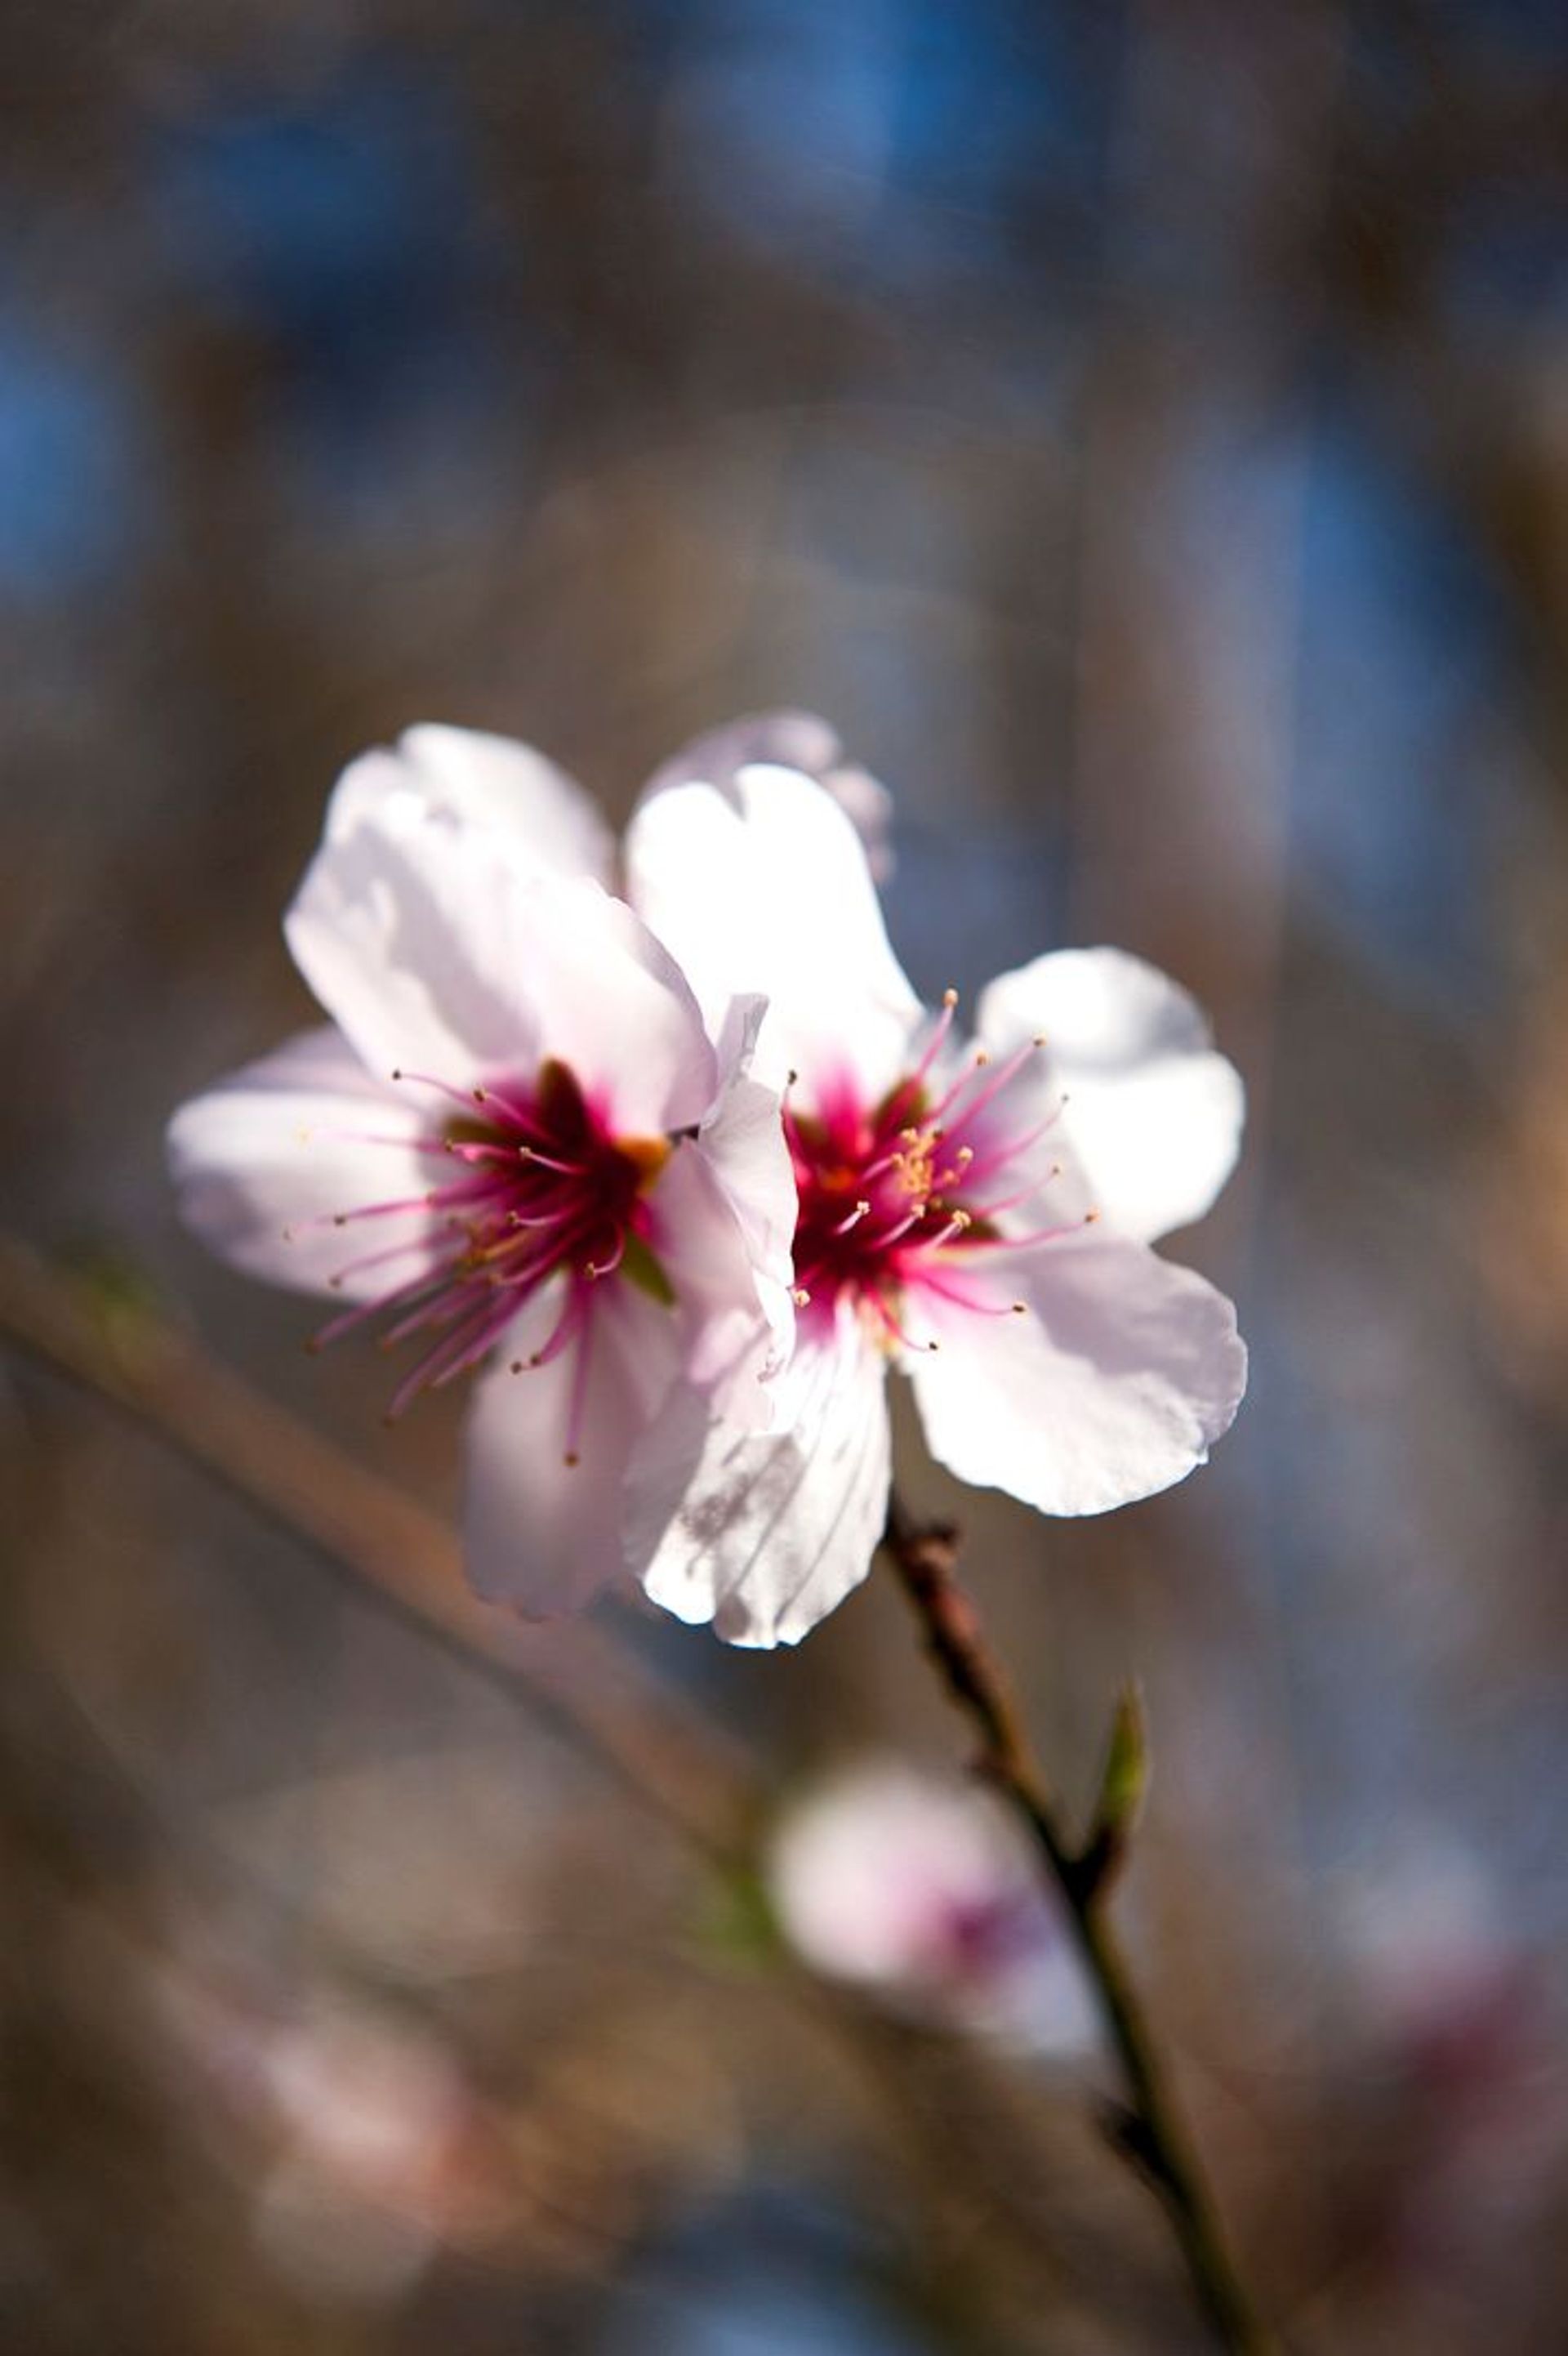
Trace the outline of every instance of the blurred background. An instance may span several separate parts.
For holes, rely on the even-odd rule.
[[[160,1318],[400,1492],[451,1513],[457,1419],[440,1401],[389,1435],[374,1353],[302,1359],[311,1309],[209,1266],[174,1224],[160,1131],[177,1100],[308,1018],[277,929],[340,765],[418,718],[476,723],[538,742],[624,814],[650,768],[697,728],[774,704],[820,710],[894,794],[893,939],[928,995],[1065,943],[1119,942],[1192,987],[1249,1081],[1250,1148],[1218,1215],[1175,1247],[1238,1297],[1254,1373],[1241,1422],[1198,1481],[1104,1523],[1048,1526],[908,1461],[912,1501],[964,1516],[970,1574],[1064,1793],[1085,1804],[1117,1679],[1147,1681],[1157,1776],[1119,1910],[1249,2276],[1301,2351],[1568,2349],[1565,1783],[1568,1779],[1568,16],[1544,0],[1097,6],[929,0],[5,0],[0,10],[0,902],[7,1221],[64,1268],[116,1348]],[[9,1351],[0,1805],[0,2339],[32,2356],[249,2351],[909,2356],[1201,2348],[1164,2224],[1094,2132],[1105,2067],[1051,1970],[1013,1984],[1049,1924],[921,1950],[880,1929],[848,1959],[809,1929],[816,1873],[838,1924],[918,1885],[976,1905],[964,1747],[880,1575],[794,1655],[755,1659],[612,1606],[603,1630],[762,1785],[753,1885],[726,1881],[564,1724],[332,1580],[312,1550],[101,1407]],[[933,1859],[885,1834],[913,1771],[944,1779]]]

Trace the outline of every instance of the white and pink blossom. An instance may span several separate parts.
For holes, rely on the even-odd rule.
[[[1242,1091],[1189,998],[1151,969],[1109,949],[1047,956],[990,985],[966,1048],[949,1003],[927,1016],[889,946],[859,827],[879,835],[886,798],[819,721],[768,713],[702,737],[656,773],[627,843],[628,905],[613,897],[614,844],[585,795],[529,748],[453,728],[422,727],[353,765],[333,796],[325,841],[287,921],[291,948],[332,1022],[183,1108],[171,1131],[175,1171],[191,1225],[238,1267],[344,1302],[322,1339],[369,1325],[412,1354],[391,1408],[476,1370],[467,1514],[470,1570],[480,1589],[538,1614],[572,1606],[627,1571],[664,1607],[742,1644],[795,1642],[865,1576],[885,1517],[889,1476],[886,1372],[910,1375],[933,1451],[957,1473],[1057,1515],[1098,1512],[1167,1487],[1201,1462],[1240,1399],[1245,1362],[1229,1304],[1199,1277],[1154,1255],[1151,1241],[1205,1211],[1235,1159]]]
[[[824,1975],[860,1987],[900,2011],[932,2023],[991,2034],[1036,2052],[1066,2058],[1093,2044],[1098,2019],[1062,1913],[1044,1891],[1030,1849],[996,1796],[975,1785],[921,1772],[892,1759],[871,1759],[840,1769],[783,1814],[768,1848],[767,1886],[781,1927],[801,1958]]]
[[[796,1642],[865,1577],[885,1518],[891,1459],[884,1375],[894,1366],[911,1378],[932,1451],[957,1475],[1057,1515],[1095,1514],[1157,1493],[1189,1474],[1232,1421],[1244,1385],[1245,1357],[1230,1302],[1199,1276],[1156,1255],[1151,1240],[1204,1212],[1233,1164],[1242,1120],[1242,1087],[1187,994],[1146,964],[1107,949],[1047,955],[994,982],[979,998],[974,1042],[960,1041],[952,992],[935,1016],[925,1013],[891,948],[862,847],[840,808],[812,779],[778,766],[752,766],[716,787],[662,778],[634,819],[626,851],[633,902],[676,953],[710,1015],[741,989],[767,997],[755,1071],[781,1089],[800,1206],[795,1245],[797,1339],[774,1432],[763,1439],[711,1423],[697,1472],[645,1529],[647,1591],[667,1609],[744,1645]],[[688,1463],[698,1402],[680,1394],[667,1408]]]
[[[709,1027],[680,970],[637,915],[606,890],[613,848],[586,797],[526,748],[454,730],[422,728],[351,766],[333,794],[324,840],[285,921],[293,958],[331,1020],[183,1107],[171,1124],[169,1151],[185,1217],[212,1248],[241,1269],[342,1304],[316,1337],[325,1344],[365,1328],[407,1356],[389,1412],[478,1371],[469,1440],[466,1551],[479,1589],[536,1615],[577,1605],[627,1569],[635,1496],[679,1493],[681,1427],[661,1414],[677,1388],[742,1428],[763,1428],[771,1414],[765,1380],[788,1340],[788,1245],[795,1197],[775,1097],[748,1074],[761,1001],[737,995]]]

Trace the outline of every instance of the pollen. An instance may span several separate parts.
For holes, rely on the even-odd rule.
[[[1032,1042],[994,1059],[984,1047],[960,1052],[948,1036],[956,993],[947,992],[905,1076],[874,1104],[864,1103],[841,1078],[814,1110],[792,1095],[784,1114],[800,1204],[795,1239],[796,1303],[824,1321],[847,1299],[860,1312],[881,1349],[925,1353],[933,1344],[908,1328],[923,1295],[944,1318],[955,1309],[1006,1315],[971,1284],[992,1253],[1012,1246],[1048,1244],[1071,1229],[1037,1227],[1029,1213],[1046,1180],[1039,1147],[1058,1116],[1054,1106],[1041,1122]]]
[[[638,1172],[639,1186],[645,1190],[653,1183],[669,1160],[672,1146],[661,1136],[616,1140],[616,1151]]]

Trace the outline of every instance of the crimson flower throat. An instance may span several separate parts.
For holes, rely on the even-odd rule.
[[[510,1370],[518,1374],[547,1365],[577,1344],[579,1383],[586,1376],[591,1295],[601,1282],[621,1271],[657,1298],[669,1299],[669,1286],[650,1244],[651,1213],[646,1192],[672,1151],[666,1140],[615,1138],[566,1066],[551,1059],[531,1082],[487,1085],[464,1092],[434,1079],[421,1082],[465,1108],[418,1150],[458,1166],[459,1174],[421,1195],[354,1207],[334,1215],[337,1226],[421,1212],[450,1234],[450,1247],[432,1268],[427,1237],[349,1261],[334,1280],[336,1285],[385,1265],[388,1288],[334,1320],[314,1338],[318,1348],[382,1314],[393,1317],[379,1338],[386,1350],[420,1336],[428,1346],[394,1394],[388,1414],[395,1419],[423,1389],[443,1387],[485,1356],[532,1297],[551,1279],[564,1279],[560,1314],[543,1343]],[[417,1254],[425,1263],[412,1280],[398,1282],[395,1265]],[[567,1461],[576,1462],[579,1414],[573,1408]],[[420,1085],[421,1075],[394,1075]]]
[[[1032,1072],[1043,1042],[1032,1042],[995,1067],[979,1049],[943,1087],[934,1079],[951,1026],[956,994],[949,991],[924,1052],[913,1069],[876,1105],[866,1107],[846,1077],[817,1087],[814,1112],[786,1103],[785,1124],[800,1200],[795,1241],[796,1301],[805,1320],[827,1322],[845,1298],[868,1311],[885,1341],[929,1350],[936,1345],[907,1332],[903,1322],[908,1304],[923,1291],[987,1313],[964,1285],[965,1266],[984,1252],[1051,1240],[1079,1223],[1069,1222],[1024,1234],[1002,1233],[995,1222],[1033,1198],[1061,1170],[1057,1163],[1041,1169],[1035,1151],[1057,1123],[1062,1098],[1041,1117],[1039,1089]]]

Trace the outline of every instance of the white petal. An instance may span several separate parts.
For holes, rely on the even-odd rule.
[[[756,1066],[759,1078],[781,1086],[792,1067],[816,1087],[844,1072],[874,1095],[880,1095],[900,1072],[920,1005],[888,942],[875,888],[855,830],[829,796],[805,776],[779,768],[741,769],[726,795],[705,784],[674,786],[645,801],[634,818],[625,848],[635,905],[684,967],[716,1033],[735,992],[758,991],[770,1000]]]
[[[797,1419],[787,1434],[754,1439],[717,1422],[701,1434],[702,1409],[688,1391],[677,1391],[642,1452],[628,1558],[655,1602],[690,1623],[711,1622],[718,1635],[735,1644],[757,1648],[798,1642],[866,1577],[885,1522],[890,1478],[890,1440],[883,1361],[848,1316],[827,1346],[801,1345],[803,1392]],[[694,1473],[686,1468],[694,1435],[702,1450]],[[685,1489],[677,1505],[670,1494],[672,1469]]]
[[[699,735],[657,769],[644,790],[645,799],[681,784],[709,784],[741,809],[736,782],[741,769],[754,766],[776,766],[797,772],[820,784],[847,814],[863,843],[872,873],[880,881],[891,864],[891,796],[865,768],[847,760],[840,738],[827,720],[804,711],[785,709],[747,716]]]
[[[416,1141],[430,1129],[418,1106],[400,1099],[371,1077],[333,1029],[304,1034],[181,1107],[170,1124],[166,1147],[182,1216],[210,1249],[233,1266],[273,1282],[313,1294],[339,1290],[347,1299],[373,1298],[416,1276],[429,1261],[427,1240],[435,1230],[422,1197],[444,1175],[440,1160],[416,1151]],[[369,1205],[408,1201],[411,1209],[336,1226],[335,1217]],[[400,1256],[360,1270],[353,1263],[396,1248]]]
[[[524,898],[517,873],[485,849],[485,837],[409,794],[338,789],[323,841],[284,921],[289,945],[304,979],[372,1072],[389,1076],[399,1066],[422,1072],[460,1086],[485,1073],[533,1069],[540,1051],[517,986],[527,955]]]
[[[1205,1461],[1210,1444],[1229,1427],[1244,1387],[1246,1361],[1231,1303],[1202,1279],[1138,1244],[1090,1231],[1084,1236],[955,1266],[952,1285],[984,1306],[963,1308],[924,1290],[906,1313],[910,1327],[939,1343],[936,1354],[910,1352],[905,1358],[933,1453],[963,1481],[1002,1489],[1046,1514],[1075,1515],[1106,1511],[1164,1490]]]
[[[998,979],[983,993],[978,1009],[980,1036],[998,1055],[1043,1034],[1053,1076],[1069,1096],[1062,1132],[1084,1168],[1093,1198],[1109,1226],[1148,1242],[1204,1215],[1230,1174],[1239,1150],[1244,1107],[1243,1084],[1233,1066],[1212,1048],[1208,1025],[1195,1001],[1155,968],[1120,951],[1101,948],[1054,953]]]
[[[783,1129],[780,1094],[752,1076],[758,1032],[766,1010],[766,1001],[752,995],[733,1001],[718,1047],[720,1080],[715,1107],[701,1127],[699,1143],[731,1205],[746,1245],[754,1280],[772,1337],[769,1356],[782,1363],[788,1355],[794,1339],[793,1245],[799,1200],[791,1157]]]
[[[670,1310],[624,1284],[607,1284],[592,1304],[584,1371],[577,1342],[545,1367],[509,1371],[546,1340],[560,1311],[561,1289],[551,1285],[533,1300],[498,1348],[496,1363],[476,1387],[468,1428],[464,1535],[468,1579],[482,1596],[511,1605],[528,1618],[546,1618],[578,1609],[622,1574],[626,1474],[634,1451],[662,1405],[678,1364],[676,1321]],[[576,1464],[567,1462],[578,1386],[581,1392]]]
[[[484,1077],[529,1076],[547,1055],[562,1061],[624,1133],[695,1125],[712,1104],[717,1067],[694,998],[672,960],[632,911],[589,880],[528,873],[495,855],[493,836],[403,792],[335,800],[326,837],[285,920],[290,946],[307,980],[373,1072],[415,1071],[463,1088]]]
[[[654,1135],[699,1126],[712,1108],[718,1086],[718,1061],[699,1008],[684,974],[633,909],[586,879],[539,884],[521,894],[527,942],[521,971],[545,1053],[569,1064],[613,1130],[622,1135]]]
[[[354,833],[368,811],[386,819],[390,806],[401,800],[405,820],[432,814],[490,832],[498,854],[524,874],[590,875],[607,885],[613,876],[614,840],[592,801],[568,776],[531,748],[495,735],[426,723],[407,730],[393,746],[374,748],[352,761],[339,777],[328,805],[325,832],[331,839]]]
[[[499,735],[427,723],[404,731],[393,753],[367,755],[367,760],[390,761],[401,782],[431,804],[473,823],[489,826],[509,837],[516,851],[543,870],[564,875],[589,875],[608,888],[614,874],[615,839],[592,798],[564,772],[532,747]]]
[[[677,1146],[649,1197],[651,1248],[674,1292],[674,1312],[679,1328],[683,1371],[688,1382],[710,1397],[710,1410],[748,1430],[768,1430],[773,1412],[766,1380],[787,1353],[794,1318],[781,1339],[767,1313],[752,1255],[734,1206],[701,1144],[688,1139]]]

